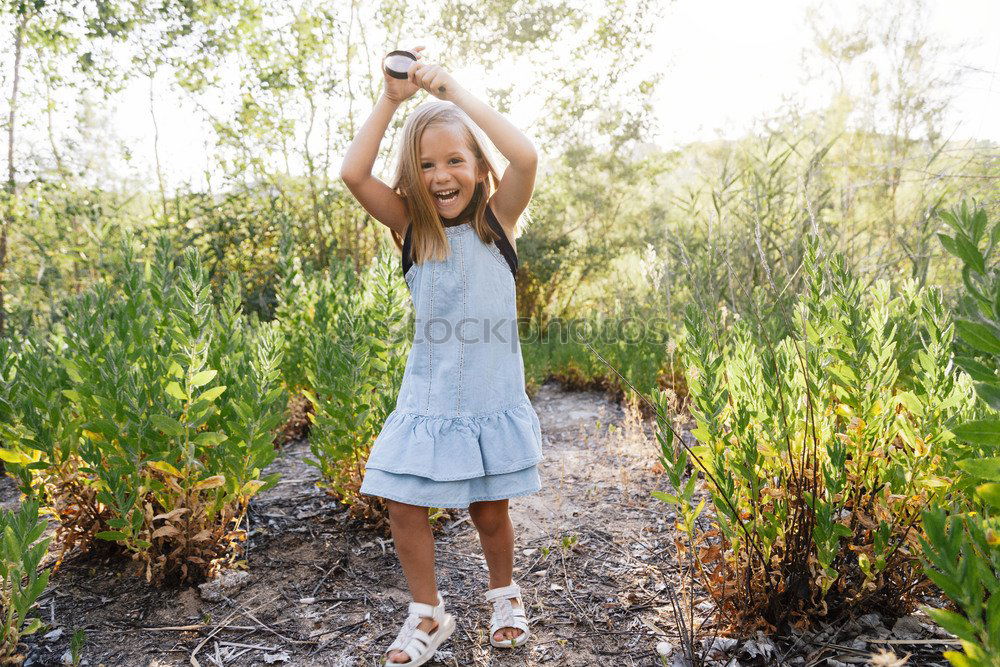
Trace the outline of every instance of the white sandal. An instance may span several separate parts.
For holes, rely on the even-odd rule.
[[[408,615],[396,638],[383,654],[383,667],[416,667],[425,663],[433,657],[437,648],[454,632],[456,625],[454,617],[444,612],[444,601],[438,592],[438,606],[410,601],[408,609]],[[432,618],[439,623],[431,635],[418,628],[421,618]],[[397,650],[401,650],[409,656],[410,660],[406,662],[393,662],[389,656]]]
[[[493,603],[493,611],[490,623],[490,642],[493,647],[514,648],[524,645],[530,634],[526,613],[520,587],[513,583],[507,586],[488,590],[485,596],[487,601]],[[510,639],[499,641],[495,640],[494,634],[502,628],[513,628],[522,630],[522,634]],[[514,607],[510,598],[518,598],[521,602],[521,608]]]

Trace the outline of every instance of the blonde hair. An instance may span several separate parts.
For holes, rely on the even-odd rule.
[[[414,264],[428,259],[443,260],[447,257],[449,247],[443,224],[423,179],[419,158],[421,137],[428,127],[449,125],[460,127],[466,139],[466,146],[475,157],[477,171],[486,171],[485,181],[478,181],[473,195],[474,207],[471,225],[484,244],[498,239],[486,220],[485,213],[488,201],[499,185],[500,173],[498,161],[482,131],[462,109],[450,101],[431,100],[415,108],[408,116],[404,124],[395,173],[391,187],[403,199],[411,224],[411,253]],[[526,210],[515,224],[513,239],[519,238],[529,218]],[[392,230],[393,241],[402,250],[403,237]]]

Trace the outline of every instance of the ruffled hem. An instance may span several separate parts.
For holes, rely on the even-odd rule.
[[[442,482],[434,482],[418,476],[395,474],[373,468],[366,471],[360,490],[362,494],[377,496],[417,506],[464,509],[474,502],[514,498],[538,492],[542,488],[537,466],[532,466],[524,469],[500,475],[490,475],[479,478]]]
[[[540,423],[529,401],[519,405],[489,413],[464,417],[443,417],[396,411],[389,414],[371,450],[366,467],[394,473],[415,475],[435,481],[451,481],[507,473],[533,466],[542,460]]]

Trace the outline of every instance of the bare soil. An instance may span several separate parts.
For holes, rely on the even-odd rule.
[[[510,511],[516,536],[514,580],[522,586],[533,633],[527,646],[512,651],[490,647],[488,631],[487,570],[476,533],[465,510],[453,510],[436,532],[438,583],[448,611],[456,616],[458,628],[428,665],[475,666],[555,665],[576,666],[682,664],[670,597],[678,582],[673,554],[672,512],[649,493],[664,486],[654,467],[658,450],[649,424],[600,393],[568,391],[550,381],[532,398],[544,433],[541,492],[510,500]],[[376,665],[404,619],[410,596],[391,540],[348,518],[346,508],[315,487],[316,471],[303,463],[307,441],[290,442],[267,472],[281,471],[281,483],[252,502],[245,580],[214,597],[194,587],[157,589],[125,571],[123,564],[76,557],[63,563],[40,602],[40,614],[48,626],[28,639],[27,665],[60,665],[74,630],[85,630],[84,661],[90,665],[327,665],[345,667]],[[867,664],[868,650],[840,651],[799,638],[784,642],[780,657],[746,659],[734,664]],[[18,502],[9,479],[3,482],[0,498],[6,507]],[[670,642],[674,653],[664,663],[657,655],[657,643]],[[697,633],[712,640],[710,620]],[[915,662],[909,664],[943,664],[943,660]],[[703,602],[698,615],[711,616]],[[863,662],[842,660],[863,655]]]

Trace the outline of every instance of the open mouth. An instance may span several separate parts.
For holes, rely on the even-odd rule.
[[[454,190],[438,192],[434,195],[443,205],[447,205],[452,203],[457,200],[457,196],[459,191],[456,189]]]

